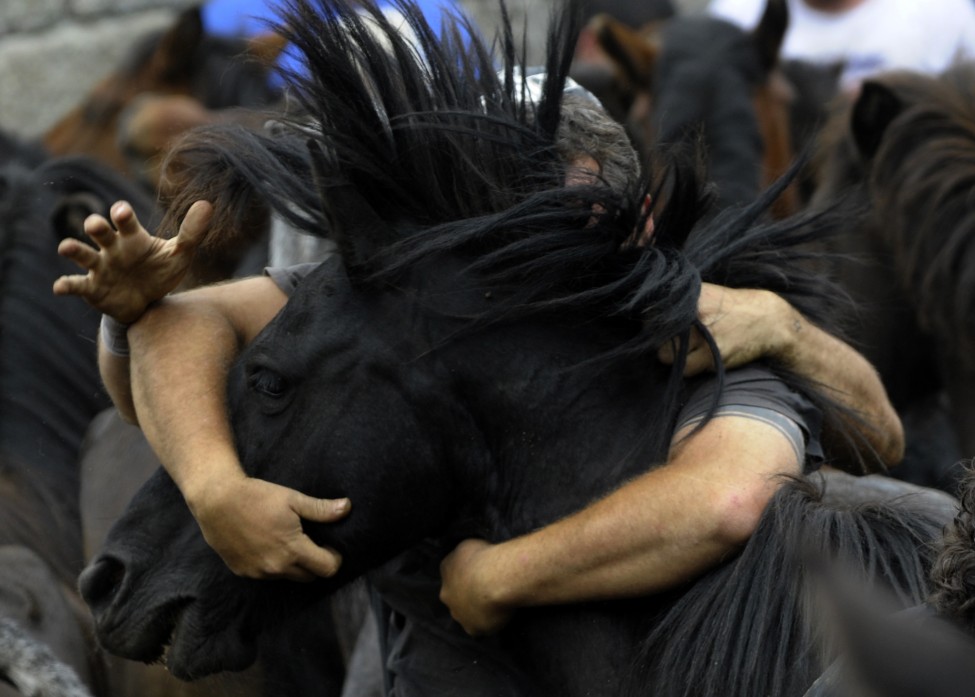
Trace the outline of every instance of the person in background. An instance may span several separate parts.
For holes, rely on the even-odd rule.
[[[903,69],[932,74],[940,73],[956,60],[975,58],[975,5],[969,0],[938,0],[934,2],[921,2],[917,0],[785,0],[789,11],[789,25],[781,51],[781,57],[821,64],[842,64],[841,90],[854,92],[862,80],[880,72]],[[712,15],[750,29],[756,26],[769,0],[711,0],[707,11]]]

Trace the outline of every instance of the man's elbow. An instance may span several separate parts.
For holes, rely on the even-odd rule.
[[[715,536],[721,543],[730,547],[740,547],[747,543],[756,530],[763,515],[776,491],[784,483],[784,479],[752,483],[721,494],[716,504],[716,527]]]

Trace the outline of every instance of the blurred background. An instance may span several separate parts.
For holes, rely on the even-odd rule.
[[[142,36],[170,25],[179,11],[200,2],[181,0],[0,0],[0,128],[27,138],[39,136],[82,98],[99,78],[111,70]],[[510,0],[509,9],[516,24],[528,18],[529,46],[539,47],[543,41],[531,38],[544,32],[548,12],[555,0]],[[497,18],[497,0],[460,0],[459,4],[465,8],[486,33],[491,34]],[[683,12],[696,12],[703,8],[706,0],[674,0]]]

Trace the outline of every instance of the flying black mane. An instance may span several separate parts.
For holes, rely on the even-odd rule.
[[[683,320],[665,321],[662,335],[673,336],[677,323],[689,327],[700,270],[730,284],[727,262],[737,257],[737,272],[745,269],[743,254],[776,247],[780,255],[793,240],[826,221],[819,217],[791,223],[788,229],[764,227],[747,234],[777,192],[773,190],[757,204],[721,221],[685,245],[709,198],[690,167],[677,165],[652,189],[658,196],[655,244],[643,248],[627,243],[640,221],[640,204],[650,182],[634,180],[627,191],[612,191],[606,185],[565,186],[565,165],[555,148],[563,90],[579,23],[578,7],[556,16],[551,25],[543,93],[532,101],[518,63],[511,27],[506,22],[491,51],[466,18],[446,17],[438,35],[408,1],[398,4],[415,38],[412,42],[369,3],[344,2],[289,2],[284,33],[306,58],[308,77],[291,75],[300,112],[289,133],[263,136],[217,128],[203,132],[190,147],[205,150],[211,160],[175,207],[180,212],[201,192],[243,201],[243,190],[256,189],[284,216],[311,234],[356,233],[343,247],[347,267],[363,264],[379,276],[398,273],[431,254],[448,250],[472,252],[477,270],[506,285],[516,279],[522,289],[511,304],[560,309],[599,296],[598,310],[639,319],[645,310],[677,303]],[[748,283],[805,293],[819,287],[812,279],[757,266]],[[220,181],[222,189],[208,191],[207,182]],[[217,206],[228,217],[233,206]],[[606,210],[594,216],[594,205]]]
[[[779,291],[811,319],[828,327],[835,323],[838,298],[819,276],[801,270],[797,244],[834,227],[827,213],[778,224],[759,224],[766,209],[787,183],[785,179],[751,205],[697,226],[711,199],[692,168],[676,158],[668,168],[650,164],[625,187],[565,184],[566,164],[556,151],[562,98],[581,13],[575,5],[552,18],[542,93],[532,98],[507,16],[495,44],[489,49],[466,18],[446,16],[439,35],[428,25],[417,8],[405,0],[396,6],[409,23],[405,34],[372,5],[351,0],[296,2],[287,3],[283,32],[308,63],[303,75],[291,75],[293,95],[301,107],[283,134],[265,135],[218,128],[202,131],[180,154],[193,162],[191,181],[173,207],[169,224],[198,197],[216,201],[218,231],[239,225],[238,212],[259,197],[305,232],[336,238],[349,274],[365,284],[392,284],[431,259],[448,252],[469,260],[470,281],[496,298],[489,315],[479,321],[513,320],[541,314],[572,317],[576,321],[613,318],[631,327],[630,339],[610,350],[606,358],[648,354],[694,325],[700,280]],[[634,233],[644,221],[641,205],[648,190],[653,195],[656,230],[652,245],[634,245]]]

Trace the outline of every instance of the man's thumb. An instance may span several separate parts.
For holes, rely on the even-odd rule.
[[[176,239],[178,246],[186,250],[195,249],[202,241],[209,228],[213,215],[213,207],[209,202],[200,200],[192,204],[182,222]]]
[[[294,499],[293,508],[300,517],[315,522],[327,523],[336,521],[345,517],[351,509],[351,503],[348,498],[332,499],[315,498],[299,493]]]

